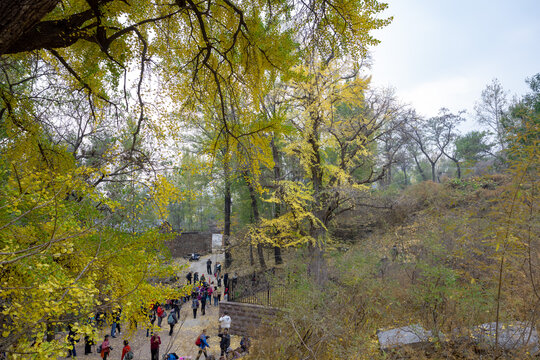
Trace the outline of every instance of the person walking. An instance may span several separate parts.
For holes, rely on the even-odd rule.
[[[167,319],[168,323],[170,327],[169,336],[172,336],[173,330],[175,325],[178,321],[178,318],[177,311],[173,308],[170,313]]]
[[[201,313],[204,317],[206,308],[207,296],[206,289],[204,288],[202,288],[200,294],[200,299],[199,299],[201,306]]]
[[[76,335],[70,324],[69,328],[68,341],[70,345],[70,349],[68,351],[68,356],[66,357],[73,357],[73,358],[77,357],[75,343],[76,342],[75,337]]]
[[[188,284],[192,284],[192,279],[193,275],[191,271],[190,270],[186,276],[186,278],[188,282]]]
[[[86,335],[84,338],[85,344],[85,355],[91,354],[92,352],[92,345],[94,345],[94,343],[90,337],[91,336]]]
[[[166,316],[165,312],[161,306],[160,305],[157,307],[156,314],[157,312],[158,327],[162,328],[161,327],[162,319]]]
[[[193,318],[196,319],[197,311],[197,310],[199,306],[199,302],[196,295],[194,294],[192,297],[192,302]]]
[[[121,360],[131,360],[133,359],[133,355],[131,347],[130,348],[128,340],[123,341],[124,346],[122,351]],[[129,354],[130,353],[132,354]]]
[[[225,311],[223,316],[218,319],[219,323],[220,329],[230,329],[231,324],[232,320],[227,311]]]
[[[218,298],[219,294],[218,288],[214,286],[213,295],[214,306],[218,306],[219,302]]]
[[[227,350],[230,346],[231,339],[230,338],[229,330],[228,328],[224,328],[222,333],[221,333],[217,335],[221,338],[220,343],[220,348],[221,352],[220,356],[224,356]]]
[[[227,273],[225,273],[223,277],[223,286],[226,288],[230,287],[229,286],[229,274]]]
[[[212,266],[212,262],[211,258],[209,258],[206,263],[207,267],[207,273],[210,275],[212,275],[212,269],[211,264]]]
[[[110,345],[109,340],[109,335],[105,335],[104,340],[101,345],[101,352],[100,352],[102,359],[106,360],[108,357],[112,348]]]
[[[159,336],[155,334],[151,337],[150,342],[151,356],[151,360],[159,360],[159,349],[161,342],[161,340]]]
[[[210,306],[212,303],[212,299],[213,287],[211,284],[209,287],[208,285],[207,292],[207,301]]]
[[[193,283],[196,284],[199,280],[199,276],[198,272],[195,272],[193,276]]]
[[[217,262],[216,266],[216,270],[217,274],[216,277],[220,277],[221,273],[221,267],[222,267],[220,262]]]
[[[156,320],[156,313],[154,309],[153,307],[150,312],[149,319],[152,327],[148,328],[147,329],[146,337],[149,337],[150,329],[151,328],[153,328],[154,324]],[[152,334],[153,334],[153,330],[152,329]]]
[[[208,348],[210,347],[207,341],[208,338],[210,337],[206,335],[206,329],[203,329],[202,333],[200,334],[195,343],[199,348],[198,354],[196,358],[196,360],[200,359],[201,354],[204,353],[206,359],[208,358],[207,349],[206,351],[207,346]]]

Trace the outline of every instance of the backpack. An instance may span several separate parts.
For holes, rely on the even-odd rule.
[[[129,351],[125,354],[124,359],[125,360],[132,360],[134,357],[134,355],[132,351]]]
[[[168,317],[167,322],[168,320],[168,324],[173,324],[175,323],[175,319],[172,310]]]
[[[101,353],[102,349],[102,345],[99,345],[96,350],[97,353]]]
[[[200,334],[196,340],[195,345],[199,346],[201,345],[201,341]]]

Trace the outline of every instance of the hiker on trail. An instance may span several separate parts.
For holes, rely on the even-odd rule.
[[[85,344],[85,355],[91,354],[92,352],[92,348],[91,348],[94,343],[90,336],[86,335],[84,338]]]
[[[227,288],[224,289],[223,297],[224,301],[228,301],[228,295],[229,289]]]
[[[228,279],[229,277],[228,273],[225,273],[223,279],[223,286],[226,288],[230,287],[229,286],[228,281],[229,283]]]
[[[76,340],[75,339],[75,333],[70,324],[69,327],[68,341],[70,345],[70,349],[68,351],[68,356],[66,357],[77,357],[75,345]]]
[[[213,292],[213,288],[210,284],[210,286],[208,286],[207,291],[207,301],[209,304],[210,306],[212,303],[212,296]]]
[[[216,276],[216,277],[220,277],[221,273],[221,263],[219,262],[217,262],[216,267],[216,272],[215,270]]]
[[[240,345],[242,352],[249,353],[249,349],[251,344],[249,337],[245,336],[243,336],[241,340]]]
[[[120,328],[119,324],[120,318],[120,310],[118,309],[114,309],[111,315],[112,318],[111,335],[112,338],[116,338],[116,333],[118,328],[118,332],[120,332]]]
[[[206,283],[206,279],[204,274],[202,274],[200,280],[200,282],[204,285]]]
[[[223,286],[222,285],[223,276],[221,276],[217,278],[217,286],[219,287]]]
[[[212,275],[212,267],[211,269],[212,261],[210,257],[207,261],[206,266],[207,264],[207,273],[210,275]]]
[[[201,354],[204,353],[206,360],[208,357],[206,347],[210,347],[207,341],[208,338],[210,337],[206,335],[206,329],[204,329],[197,339],[195,343],[199,348],[198,354],[196,358],[196,360],[200,359]]]
[[[133,353],[128,341],[128,340],[123,340],[124,346],[122,351],[121,360],[132,360],[133,358]]]
[[[159,336],[155,334],[151,337],[150,342],[151,356],[151,360],[159,360],[159,347],[161,343],[161,340]]]
[[[174,308],[170,313],[168,317],[167,321],[170,327],[169,336],[172,336],[173,330],[175,325],[178,321],[178,317],[177,312]]]
[[[196,320],[197,310],[199,306],[199,302],[196,295],[193,295],[192,304],[193,316],[194,320],[195,318]]]
[[[199,280],[199,276],[198,272],[195,272],[193,276],[193,281],[195,285]]]
[[[220,346],[221,352],[220,356],[224,356],[226,352],[226,350],[230,347],[230,343],[231,339],[230,338],[229,330],[230,329],[226,328],[224,330],[223,328],[223,333],[220,333],[217,335],[221,338],[220,342]]]
[[[105,360],[107,359],[109,354],[112,349],[109,342],[109,335],[105,335],[104,340],[101,345],[101,349],[100,353],[102,358]]]
[[[162,328],[161,327],[162,320],[166,315],[166,314],[162,307],[159,305],[156,311],[157,315],[158,323],[158,327]]]
[[[200,293],[201,312],[202,315],[205,315],[206,304],[207,300],[207,295],[206,290],[207,289],[203,288]]]
[[[230,329],[232,319],[231,321],[231,319],[227,311],[225,311],[223,316],[219,318],[219,325],[220,329]]]
[[[156,320],[156,313],[154,309],[151,309],[149,317],[151,325],[152,329]],[[149,337],[150,328],[147,328],[146,338],[147,337]],[[153,335],[153,330],[152,333]]]
[[[188,284],[192,284],[192,279],[193,275],[191,271],[190,270],[186,276],[186,278],[188,282]]]
[[[214,306],[218,306],[219,302],[218,295],[219,297],[219,291],[217,287],[214,287],[213,292],[213,296]]]

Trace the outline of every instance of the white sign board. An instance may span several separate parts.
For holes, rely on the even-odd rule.
[[[223,235],[221,234],[212,234],[212,250],[221,249],[223,245]]]

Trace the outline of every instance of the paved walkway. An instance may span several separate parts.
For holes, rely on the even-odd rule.
[[[210,347],[209,353],[219,358],[220,353],[219,344],[220,339],[217,335],[218,323],[218,307],[210,306],[207,305],[206,316],[200,315],[200,308],[198,311],[197,318],[194,320],[191,308],[191,303],[187,303],[182,306],[179,323],[175,326],[173,335],[169,337],[169,326],[165,317],[162,324],[162,330],[158,332],[162,343],[160,349],[160,360],[162,355],[168,352],[174,352],[181,356],[191,356],[194,360],[198,350],[195,344],[196,337],[206,328],[210,337],[209,341]],[[128,340],[135,356],[134,360],[150,360],[150,338],[146,336],[146,329],[138,331],[134,333],[126,333],[123,326],[123,332],[115,338],[110,340],[113,349],[108,359],[120,360],[124,339]],[[190,262],[190,270],[206,276],[206,261],[210,256],[213,262],[212,271],[216,260],[223,263],[223,254],[213,254],[202,257],[198,262]],[[93,353],[86,356],[84,354],[84,341],[80,341],[76,346],[78,358],[93,360],[101,359],[100,355],[96,353],[96,346],[93,346]],[[234,349],[239,346],[240,338],[236,336],[231,336],[231,345]],[[187,270],[183,274],[179,274],[180,282],[185,282],[185,276]],[[102,341],[102,337],[98,341],[99,345]]]

